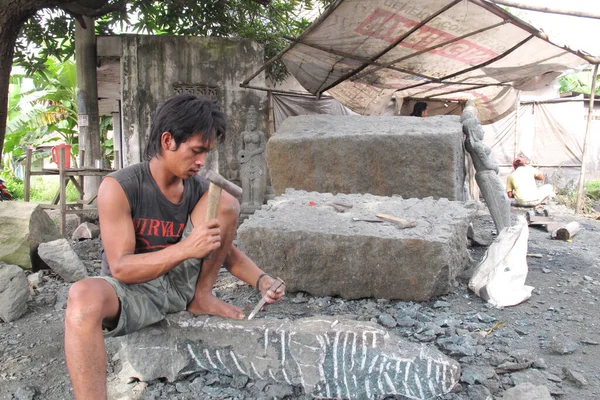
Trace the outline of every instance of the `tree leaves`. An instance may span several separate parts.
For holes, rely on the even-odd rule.
[[[154,1],[150,0],[130,0],[125,7],[96,19],[96,34],[115,34],[119,32],[129,32],[145,34],[162,34],[200,36],[237,37],[252,39],[265,46],[265,58],[270,59],[289,45],[283,36],[296,37],[310,25],[310,21],[304,16],[317,6],[324,7],[333,0],[209,0],[205,1],[181,0]],[[15,64],[24,67],[29,75],[36,73],[44,73],[48,57],[64,60],[74,56],[74,33],[75,21],[65,11],[58,9],[40,11],[25,23],[15,49]],[[282,64],[273,64],[266,73],[277,83],[288,75]]]

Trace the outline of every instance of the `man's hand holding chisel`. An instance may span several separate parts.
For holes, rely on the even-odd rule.
[[[261,274],[257,280],[256,286],[257,290],[261,293],[262,297],[258,304],[252,311],[248,317],[249,321],[255,316],[257,312],[261,310],[265,304],[270,304],[279,301],[285,294],[285,283],[279,278],[274,279],[267,274]]]

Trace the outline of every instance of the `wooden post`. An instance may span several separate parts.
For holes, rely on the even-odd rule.
[[[65,177],[66,179],[65,170],[65,149],[61,147],[60,149],[59,171],[60,187],[60,204],[60,231],[61,235],[65,236],[66,232],[66,206],[67,202],[66,197],[66,186]]]
[[[114,162],[113,169],[115,170],[119,170],[120,168],[120,151],[118,150],[114,150]]]
[[[589,106],[587,121],[586,132],[583,145],[582,161],[576,204],[575,212],[580,214],[583,210],[583,198],[584,194],[585,172],[585,166],[587,159],[587,147],[591,130],[591,125],[594,108],[594,104],[596,87],[598,70],[598,64],[594,65],[591,90]]]
[[[515,123],[514,134],[514,143],[513,160],[517,157],[520,144],[519,131],[519,123],[520,101],[520,92],[521,94],[520,90],[517,94],[516,105]]]
[[[97,58],[95,28],[95,22],[93,18],[82,16],[87,28],[84,29],[78,20],[75,21],[75,40],[76,60],[77,88],[78,123],[80,144],[80,148],[85,151],[79,166],[93,168],[96,160],[100,159],[100,141],[97,78]],[[101,178],[93,176],[85,180],[85,196],[91,198],[95,197]]]
[[[32,152],[31,148],[27,148],[26,153],[25,175],[24,178],[24,201],[29,203],[30,199],[30,186],[31,172],[32,156]]]

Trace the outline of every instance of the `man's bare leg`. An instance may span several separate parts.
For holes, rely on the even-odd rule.
[[[65,320],[65,353],[68,370],[76,399],[107,399],[106,384],[106,352],[102,330],[102,321],[116,318],[119,312],[119,300],[112,286],[107,282],[101,279],[87,279],[73,284],[69,291]]]
[[[211,255],[209,259],[204,259],[199,277],[196,285],[195,296],[188,306],[188,311],[197,314],[207,314],[220,316],[233,319],[243,319],[244,315],[242,309],[229,304],[213,296],[212,291],[215,282],[220,268],[223,264],[228,252],[231,248],[237,227],[239,212],[239,202],[233,197],[223,190],[221,197],[216,218],[220,221],[221,235],[221,247]],[[196,226],[200,223],[204,222],[206,211],[206,200],[207,196],[203,196],[192,212],[191,217],[192,223]]]

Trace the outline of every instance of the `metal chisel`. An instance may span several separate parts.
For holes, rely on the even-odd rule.
[[[248,317],[248,320],[251,320],[261,308],[265,305],[267,296],[266,292],[265,294],[261,299],[257,305],[252,311]],[[271,291],[276,291],[283,283],[282,279],[276,278],[275,280],[269,289]]]

